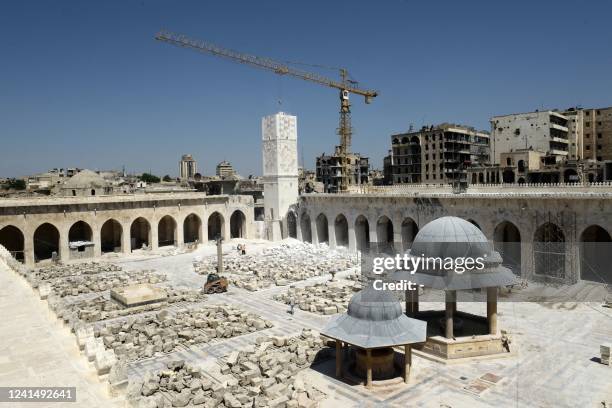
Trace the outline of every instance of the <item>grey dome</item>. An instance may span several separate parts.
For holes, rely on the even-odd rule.
[[[400,302],[389,291],[375,290],[371,284],[353,296],[349,304],[347,313],[332,318],[321,332],[325,336],[343,341],[362,348],[374,348],[416,343],[425,341],[426,335],[426,322],[410,318],[403,314]]]
[[[414,256],[437,257],[450,257],[454,258],[461,257],[471,257],[475,258],[480,257],[489,256],[492,251],[491,246],[486,237],[475,225],[461,218],[450,216],[445,216],[434,220],[425,225],[417,234],[410,250],[410,254]]]
[[[392,294],[387,291],[377,290],[370,285],[363,290],[355,294],[351,299],[348,305],[348,309],[347,314],[353,318],[371,321],[377,321],[392,320],[397,318],[402,315],[402,309],[400,303],[394,298]]]
[[[474,225],[470,222],[457,217],[445,216],[432,221],[424,226],[418,233],[408,254],[411,257],[453,258],[457,259],[470,257],[474,259],[480,258],[485,268],[468,270],[460,273],[435,266],[431,268],[422,267],[416,271],[397,271],[392,274],[392,280],[408,280],[425,287],[444,290],[462,290],[489,287],[498,287],[512,285],[518,283],[517,279],[511,271],[502,265],[503,260],[500,254],[494,250],[484,234]]]

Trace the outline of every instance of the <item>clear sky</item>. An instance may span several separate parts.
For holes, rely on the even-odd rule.
[[[362,86],[379,90],[380,95],[370,106],[353,96],[354,150],[370,157],[373,167],[382,169],[382,158],[390,147],[389,134],[446,120],[488,130],[490,116],[546,108],[612,106],[612,3],[608,1],[414,1],[410,0],[348,1],[127,1],[0,1],[0,176],[21,176],[55,167],[112,168],[177,175],[179,155],[190,152],[198,161],[200,172],[211,174],[219,160],[228,159],[242,175],[261,174],[260,118],[280,109],[298,116],[298,145],[308,168],[314,168],[314,156],[331,151],[338,141],[335,131],[338,119],[338,97],[335,90],[175,47],[154,40],[155,32],[163,28],[213,42],[225,47],[280,60],[346,67]],[[323,69],[318,72],[335,77],[336,71]]]

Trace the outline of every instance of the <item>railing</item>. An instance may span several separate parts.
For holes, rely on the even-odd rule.
[[[497,192],[508,193],[512,192],[523,193],[543,193],[566,192],[595,193],[612,193],[612,182],[595,182],[591,183],[521,183],[485,184],[468,184],[467,193],[493,193]],[[432,193],[436,192],[443,193],[452,193],[454,188],[449,184],[396,184],[398,185],[380,186],[371,186],[367,185],[357,186],[350,186],[348,192],[355,194],[373,194]]]

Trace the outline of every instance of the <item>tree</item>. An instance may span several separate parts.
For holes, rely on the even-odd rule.
[[[140,180],[145,182],[148,183],[158,183],[160,182],[160,178],[152,174],[148,173],[142,173],[141,177],[140,175]]]
[[[164,183],[165,182],[169,182],[173,180],[172,179],[169,175],[165,175],[163,178]]]
[[[26,188],[26,184],[24,180],[22,179],[16,179],[12,178],[14,179],[9,179],[7,184],[8,188],[8,189],[21,190],[25,190]]]

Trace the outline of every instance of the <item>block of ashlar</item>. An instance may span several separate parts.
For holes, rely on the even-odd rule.
[[[76,329],[76,338],[78,346],[80,350],[83,350],[87,341],[87,340],[95,338],[94,337],[94,330],[93,326],[81,326]]]
[[[38,288],[40,299],[44,300],[47,299],[51,291],[51,287],[50,283],[43,283],[39,285]]]

